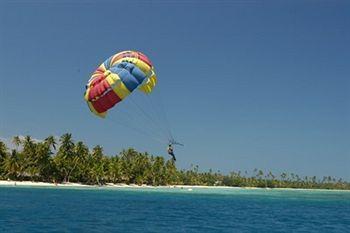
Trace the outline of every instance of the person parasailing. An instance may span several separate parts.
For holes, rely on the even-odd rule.
[[[167,151],[169,155],[171,155],[173,160],[176,161],[176,157],[175,157],[173,148],[172,144],[169,144],[168,147]]]

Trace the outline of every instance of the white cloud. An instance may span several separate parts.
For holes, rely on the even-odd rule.
[[[43,139],[31,138],[33,142],[37,143],[45,141]],[[18,136],[21,141],[23,141],[25,138],[25,136],[21,135]]]
[[[18,146],[14,145],[13,141],[13,137],[11,138],[5,137],[1,137],[0,135],[0,141],[4,142],[7,147],[9,150],[16,149],[18,148],[16,147]],[[31,138],[33,142],[37,143],[45,141],[43,140],[45,139],[32,138]],[[19,137],[21,141],[25,139],[25,136],[21,135],[18,135],[18,137]],[[58,136],[54,136],[55,139],[57,144],[59,143],[59,138]],[[21,146],[17,149],[21,149],[22,148]]]
[[[15,149],[15,147],[11,141],[11,139],[2,137],[0,137],[0,141],[2,141],[7,147],[7,148],[11,149]]]

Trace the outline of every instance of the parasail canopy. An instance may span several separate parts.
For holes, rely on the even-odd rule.
[[[123,51],[112,56],[103,62],[92,75],[86,86],[86,91],[84,97],[91,111],[98,116],[104,118],[109,110],[126,98],[134,91],[138,89],[146,94],[151,93],[157,82],[157,80],[153,66],[149,58],[140,52],[134,51]]]

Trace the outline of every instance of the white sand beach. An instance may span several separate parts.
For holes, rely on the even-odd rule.
[[[234,187],[222,186],[205,186],[183,185],[178,185],[156,186],[144,185],[130,184],[120,183],[116,184],[112,183],[108,183],[102,186],[94,185],[88,185],[77,183],[57,183],[41,182],[23,181],[1,180],[0,181],[0,186],[25,186],[58,187],[84,187],[89,188],[96,187],[127,188],[160,188],[158,187],[165,188],[172,188],[191,189],[195,188],[216,189],[249,189],[247,188]],[[259,189],[257,188],[248,188],[251,189]]]
[[[0,180],[0,186],[55,186],[74,187],[89,187],[91,186],[77,183],[55,183],[41,182],[23,181],[18,181],[4,180]]]
[[[151,189],[162,188],[167,188],[171,189],[175,188],[180,189],[184,189],[190,191],[194,189],[229,189],[252,190],[275,190],[306,191],[341,191],[350,192],[350,190],[337,190],[331,189],[333,190],[323,189],[308,189],[286,188],[269,188],[247,187],[239,187],[219,186],[187,185],[175,185],[159,186],[141,185],[133,184],[117,183],[119,184],[109,183],[101,186],[95,185],[89,185],[77,183],[56,183],[42,182],[22,181],[0,180],[0,186],[26,186],[31,187],[29,186],[36,187],[61,187],[84,188],[129,188],[142,189],[147,188]]]

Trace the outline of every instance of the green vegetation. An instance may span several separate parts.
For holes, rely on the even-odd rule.
[[[260,170],[254,169],[254,176],[248,176],[248,173],[234,172],[226,175],[210,170],[207,172],[200,172],[198,166],[194,166],[189,170],[178,170],[172,160],[166,160],[160,156],[154,156],[147,153],[141,153],[131,148],[121,151],[118,155],[112,156],[108,156],[103,153],[103,148],[97,144],[91,151],[82,141],[74,142],[72,138],[71,134],[65,133],[57,142],[53,136],[51,136],[40,142],[34,140],[29,136],[22,138],[17,136],[13,138],[13,144],[17,147],[10,152],[4,143],[0,141],[0,179],[8,179],[21,181],[25,180],[51,182],[78,182],[86,184],[102,185],[108,183],[144,184],[157,186],[160,185],[194,185],[250,187],[275,188],[341,189],[350,189],[350,183],[330,177],[325,177],[320,180],[315,177],[300,177],[292,173],[291,174],[283,173],[278,176],[276,176],[270,172],[266,173]]]

